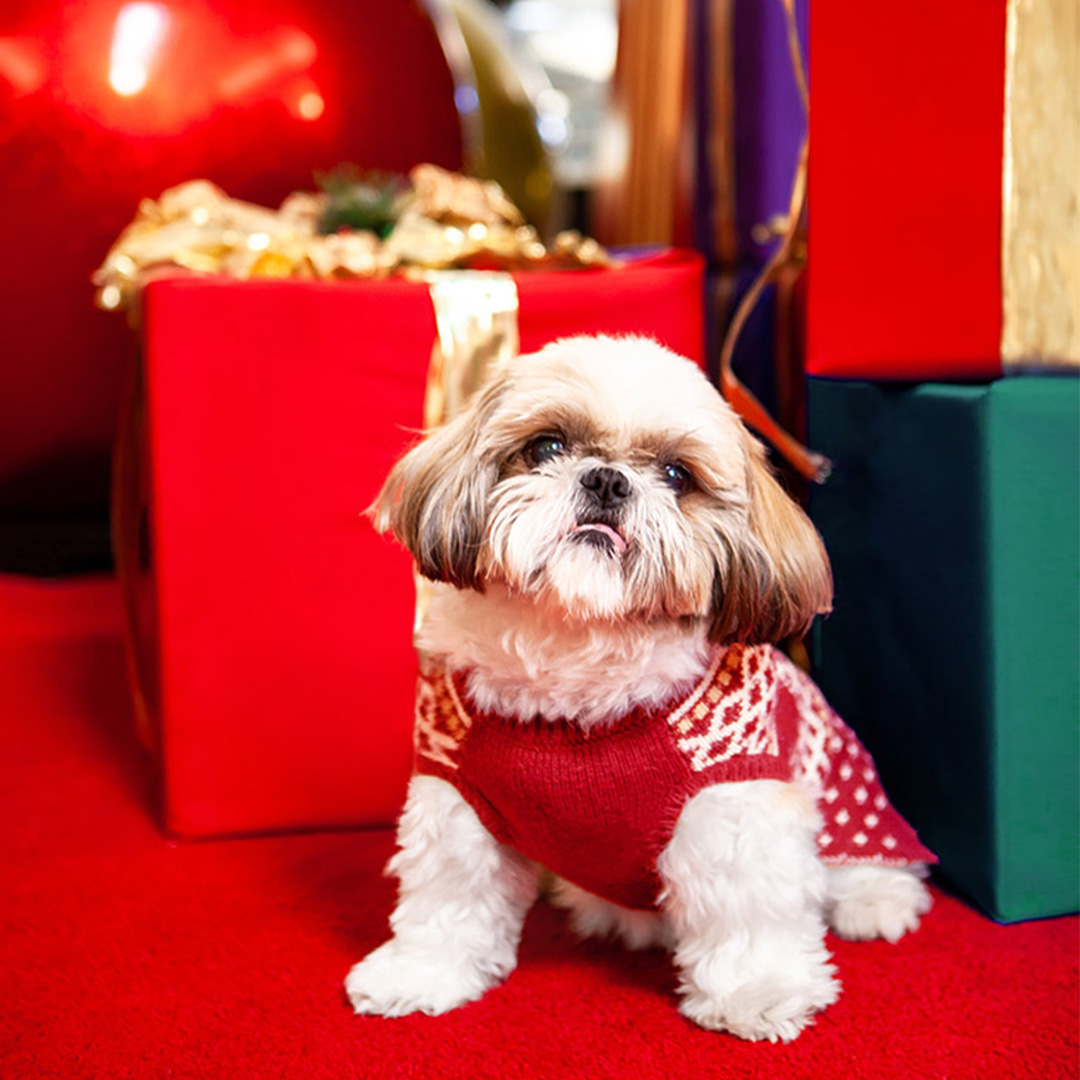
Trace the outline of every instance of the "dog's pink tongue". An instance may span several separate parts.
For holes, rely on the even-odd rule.
[[[571,530],[571,534],[591,531],[602,534],[610,539],[617,553],[621,556],[627,549],[627,544],[625,540],[616,530],[602,523],[584,523],[576,526]]]

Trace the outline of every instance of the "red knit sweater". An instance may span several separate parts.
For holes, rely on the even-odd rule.
[[[822,859],[831,863],[870,863],[895,866],[937,861],[886,798],[869,754],[829,706],[813,682],[783,654],[768,646],[734,645],[717,650],[707,672],[689,692],[656,709],[637,708],[613,723],[584,731],[571,721],[540,719],[523,722],[480,712],[468,697],[468,671],[449,673],[438,664],[424,663],[418,686],[415,736],[417,773],[441,777],[454,785],[497,839],[586,890],[632,908],[654,908],[661,884],[655,867],[687,799],[717,783],[757,779],[805,782],[817,796],[824,823],[817,840]]]

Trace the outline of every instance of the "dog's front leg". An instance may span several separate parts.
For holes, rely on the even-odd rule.
[[[415,1012],[437,1015],[476,999],[507,976],[516,964],[517,948],[525,916],[537,893],[536,873],[530,862],[495,840],[453,786],[435,777],[420,776],[413,778],[398,834],[399,849],[387,868],[400,879],[399,899],[391,918],[393,937],[352,968],[344,986],[357,1013],[397,1016]]]
[[[839,990],[824,942],[825,871],[816,855],[817,814],[811,797],[798,787],[776,781],[726,783],[702,791],[687,802],[658,865],[664,884],[662,902],[676,937],[675,959],[681,973],[682,1013],[705,1028],[727,1031],[746,1039],[791,1040],[811,1021],[812,1014],[836,1000]]]

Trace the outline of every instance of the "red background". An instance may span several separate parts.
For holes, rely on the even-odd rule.
[[[206,176],[237,197],[275,206],[292,190],[313,188],[312,172],[352,160],[369,167],[403,170],[424,159],[455,168],[461,161],[461,137],[451,75],[420,0],[162,0],[174,15],[173,29],[143,96],[122,100],[107,85],[110,43],[121,0],[7,0],[0,8],[0,38],[14,39],[40,84],[21,89],[0,73],[0,405],[0,511],[105,507],[122,369],[131,346],[123,317],[94,310],[90,276],[141,200],[185,180]],[[282,27],[301,31],[317,45],[314,61],[300,72],[271,72],[241,97],[225,101],[221,85],[238,65],[270,56]],[[295,75],[314,81],[327,104],[325,113],[314,123],[300,120],[288,110]]]

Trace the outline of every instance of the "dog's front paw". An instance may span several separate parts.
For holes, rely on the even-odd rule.
[[[356,1013],[392,1017],[418,1012],[430,1015],[439,1015],[479,998],[497,980],[467,961],[446,953],[434,952],[420,947],[403,944],[398,939],[391,939],[353,967],[345,980],[346,994]]]
[[[705,962],[692,983],[684,981],[684,994],[680,1007],[682,1014],[704,1028],[726,1032],[747,1040],[791,1041],[812,1022],[814,1014],[835,1002],[839,995],[839,985],[833,976],[835,968],[821,959],[802,964],[797,960],[772,965],[756,963],[752,953],[729,972]]]

